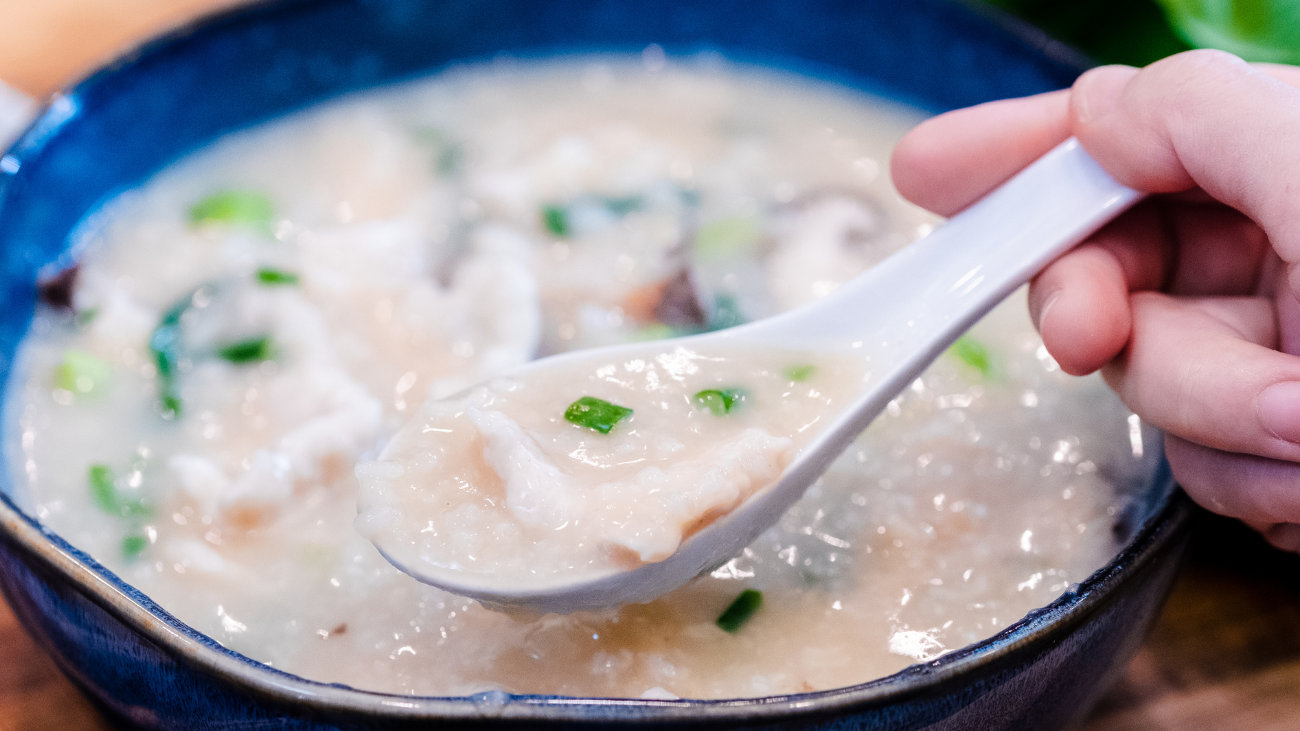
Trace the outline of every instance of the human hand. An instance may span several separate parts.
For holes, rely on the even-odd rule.
[[[954,214],[1071,135],[1121,183],[1154,194],[1047,268],[1030,286],[1030,310],[1047,348],[1065,372],[1080,375],[1099,370],[1133,412],[1166,431],[1166,452],[1176,478],[1197,502],[1216,512],[1242,519],[1280,548],[1300,549],[1300,300],[1300,67],[1249,65],[1230,54],[1192,50],[1139,69],[1114,66],[1089,70],[1069,90],[982,105],[941,115],[918,126],[896,148],[892,163],[894,182],[903,196],[942,215]]]

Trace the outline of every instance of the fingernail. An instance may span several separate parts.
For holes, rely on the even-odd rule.
[[[1043,326],[1048,313],[1051,308],[1059,298],[1061,294],[1060,290],[1056,290],[1049,294],[1047,298],[1040,307],[1038,307],[1036,312],[1031,312],[1031,318],[1034,325],[1040,334],[1043,332]]]
[[[1077,79],[1072,88],[1071,101],[1075,123],[1079,125],[1087,125],[1103,115],[1115,102],[1121,89],[1139,72],[1136,68],[1114,65],[1096,68],[1086,72]]]
[[[1300,382],[1281,382],[1268,387],[1258,396],[1257,407],[1261,423],[1274,437],[1290,442],[1300,444]]]
[[[1089,124],[1094,117],[1090,102],[1089,90],[1093,85],[1097,75],[1093,72],[1086,72],[1074,82],[1071,93],[1071,101],[1074,107],[1075,120],[1080,124]]]

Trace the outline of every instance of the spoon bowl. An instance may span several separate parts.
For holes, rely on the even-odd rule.
[[[856,400],[827,419],[829,425],[786,466],[778,479],[684,540],[669,557],[623,570],[613,569],[576,579],[540,584],[485,581],[482,575],[403,560],[379,538],[372,540],[388,561],[420,581],[503,609],[564,613],[649,601],[730,560],[777,520],[902,390],[977,320],[1056,258],[1138,201],[1143,195],[1114,181],[1072,137],[933,232],[819,300],[783,314],[722,331],[669,340],[574,352],[542,359],[510,373],[509,378],[599,360],[615,361],[679,347],[697,351],[756,347],[858,357],[864,365],[863,388]]]

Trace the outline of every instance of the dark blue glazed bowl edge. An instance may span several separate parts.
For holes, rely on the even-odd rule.
[[[1151,517],[1119,555],[1075,588],[988,639],[880,679],[849,687],[796,695],[722,700],[660,700],[521,695],[490,693],[466,697],[417,697],[368,691],[309,680],[269,667],[229,650],[180,621],[98,563],[26,515],[8,497],[0,494],[0,527],[8,540],[47,571],[72,579],[87,598],[189,666],[235,686],[242,692],[290,711],[306,703],[335,714],[368,718],[579,722],[599,720],[724,723],[795,722],[859,712],[936,692],[952,677],[994,672],[1021,662],[1021,651],[1039,652],[1056,644],[1103,608],[1109,596],[1133,582],[1140,582],[1150,566],[1181,551],[1197,509],[1179,489],[1169,494],[1162,509]],[[76,668],[64,668],[76,680]]]

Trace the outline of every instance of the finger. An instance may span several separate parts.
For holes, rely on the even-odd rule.
[[[1256,528],[1270,544],[1279,549],[1294,552],[1300,552],[1300,523],[1279,523]]]
[[[1131,329],[1129,291],[1158,288],[1166,281],[1172,258],[1168,228],[1156,202],[1145,202],[1131,210],[1046,268],[1031,284],[1029,296],[1030,313],[1043,338],[1045,345],[1064,371],[1073,375],[1082,375],[1093,372],[1118,355],[1128,342]]]
[[[1187,52],[1159,61],[1140,71],[1125,67],[1104,67],[1085,73],[1076,83],[1071,92],[1071,129],[1097,161],[1122,183],[1151,192],[1181,191],[1196,187],[1240,211],[1266,231],[1282,259],[1292,265],[1300,260],[1300,202],[1294,192],[1300,188],[1300,142],[1294,132],[1300,125],[1300,90],[1226,53],[1204,50]]]
[[[1162,294],[1145,292],[1132,295],[1133,325],[1128,348],[1102,370],[1106,379],[1131,409],[1168,433],[1218,449],[1279,459],[1300,460],[1300,358],[1276,351],[1277,329],[1272,302],[1265,298],[1175,298]]]
[[[1176,254],[1164,289],[1173,294],[1189,296],[1240,296],[1258,293],[1262,282],[1262,265],[1271,249],[1268,238],[1260,228],[1240,212],[1220,204],[1205,205],[1165,202],[1164,209],[1170,239],[1176,246]]]
[[[1265,63],[1254,63],[1254,67],[1280,81],[1294,87],[1300,88],[1300,67],[1285,64]]]
[[[927,209],[946,216],[960,211],[1068,137],[1068,92],[1063,90],[1024,98],[996,101],[939,115],[918,125],[897,144],[891,156],[891,172],[895,186],[904,197]]]
[[[1193,500],[1214,512],[1241,519],[1268,537],[1276,527],[1300,523],[1300,463],[1222,451],[1191,442],[1174,435],[1165,435],[1165,452],[1175,478]],[[1280,529],[1272,538],[1288,539],[1293,529]],[[1294,551],[1299,544],[1283,546]]]

